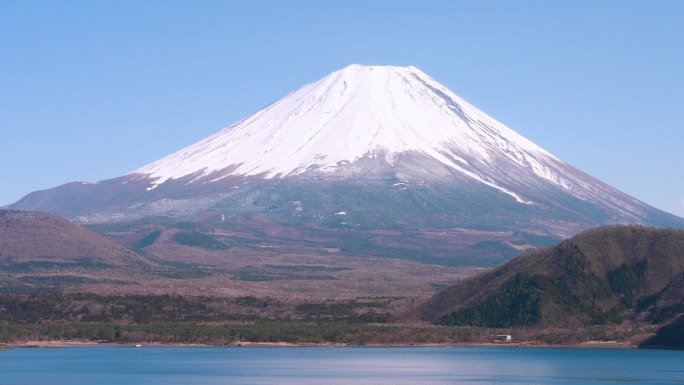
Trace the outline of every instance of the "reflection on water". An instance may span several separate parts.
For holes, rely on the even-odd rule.
[[[55,349],[16,349],[0,352],[0,384],[88,385],[93,384],[304,384],[615,384],[633,383],[654,384],[684,384],[684,351],[488,347],[332,348],[273,348],[269,347],[173,348],[80,347]]]

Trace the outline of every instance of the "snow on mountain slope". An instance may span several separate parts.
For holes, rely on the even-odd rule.
[[[412,152],[434,159],[453,170],[512,196],[520,203],[531,203],[499,182],[497,167],[503,153],[505,161],[526,169],[539,177],[565,189],[571,188],[572,182],[558,171],[559,160],[541,148],[471,105],[414,67],[370,66],[351,65],[293,92],[251,116],[201,141],[137,170],[131,174],[147,174],[152,180],[150,190],[165,181],[197,173],[202,176],[231,167],[230,175],[262,176],[266,178],[278,178],[300,174],[313,169],[323,172],[332,172],[342,164],[366,157],[381,156],[391,166],[399,153]],[[491,170],[486,175],[481,172],[482,167]]]
[[[50,211],[84,224],[156,223],[176,220],[253,232],[254,238],[269,244],[275,227],[296,234],[307,231],[311,239],[319,239],[351,253],[375,252],[421,259],[426,255],[442,258],[482,256],[491,261],[516,254],[526,244],[544,246],[547,238],[569,237],[581,230],[604,224],[631,223],[684,228],[684,220],[655,209],[570,166],[452,93],[417,68],[352,65],[299,89],[245,119],[201,141],[124,176],[91,184],[70,183],[47,190],[33,192],[9,207],[16,210]],[[497,247],[488,234],[510,233],[507,241]],[[471,240],[463,234],[480,234]],[[299,235],[291,240],[299,246]]]

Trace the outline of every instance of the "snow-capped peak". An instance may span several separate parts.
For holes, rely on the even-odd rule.
[[[127,175],[87,186],[73,183],[50,190],[32,193],[10,207],[14,209],[54,211],[86,223],[132,220],[146,216],[165,215],[192,220],[215,221],[219,211],[221,223],[232,223],[236,218],[259,217],[259,223],[302,223],[317,228],[328,224],[358,226],[349,228],[405,228],[416,234],[430,228],[448,228],[546,231],[564,237],[579,229],[609,223],[643,223],[681,226],[682,222],[620,192],[561,161],[449,91],[417,68],[352,65],[307,85],[241,121],[201,141]],[[141,194],[141,187],[155,192]]]
[[[431,158],[463,174],[500,190],[524,202],[518,195],[498,185],[492,179],[473,171],[471,163],[475,160],[486,165],[503,154],[507,161],[522,165],[544,179],[560,184],[558,176],[546,164],[546,160],[557,160],[544,150],[462,99],[415,67],[375,66],[351,65],[291,93],[247,118],[232,125],[203,140],[137,170],[132,174],[145,174],[153,179],[152,188],[166,181],[197,173],[204,175],[231,167],[232,175],[260,175],[266,178],[281,177],[303,173],[313,168],[323,172],[334,171],[341,162],[353,162],[367,155],[381,154],[390,165],[397,154],[411,151]]]

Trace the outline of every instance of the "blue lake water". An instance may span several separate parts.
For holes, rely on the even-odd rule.
[[[40,385],[207,384],[493,384],[684,384],[684,351],[551,348],[484,347],[396,347],[392,348],[358,347],[229,347],[215,348],[193,347],[70,347],[55,349],[12,349],[0,352],[0,384],[25,385]]]

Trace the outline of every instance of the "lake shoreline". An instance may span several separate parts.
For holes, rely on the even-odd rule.
[[[590,348],[613,349],[635,349],[639,347],[631,342],[611,341],[593,341],[571,344],[552,344],[536,342],[480,343],[397,343],[388,344],[372,343],[362,345],[338,343],[302,343],[280,342],[241,342],[219,343],[185,343],[139,342],[128,342],[124,343],[112,342],[85,341],[63,340],[35,341],[27,340],[0,344],[0,350],[22,348],[54,348],[77,347],[136,347],[140,348],[151,347],[256,347],[373,347],[495,347],[506,347],[510,348],[523,347],[550,348]]]

